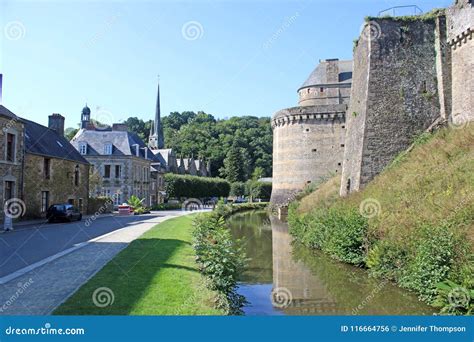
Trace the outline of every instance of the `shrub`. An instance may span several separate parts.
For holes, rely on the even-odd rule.
[[[318,225],[321,225],[321,232],[315,236],[320,239],[322,245],[322,249],[333,257],[341,261],[353,264],[359,265],[363,264],[365,257],[365,249],[366,235],[368,228],[368,220],[362,216],[357,209],[331,208],[321,215],[322,222]]]
[[[266,200],[270,199],[272,190],[272,183],[270,182],[248,181],[247,184],[247,194],[253,198],[257,199],[257,198]]]
[[[363,263],[365,259],[365,245],[368,226],[368,221],[356,209],[339,207],[324,209],[317,209],[308,214],[298,217],[295,207],[290,207],[288,220],[290,227],[290,232],[295,238],[308,247],[321,249],[337,260],[353,264],[359,265]]]
[[[381,240],[376,243],[368,252],[366,263],[366,265],[369,269],[370,274],[377,277],[381,277],[396,281],[400,278],[402,269],[404,268],[407,262],[408,252],[406,247],[401,245],[400,243],[389,240]]]
[[[216,303],[217,307],[223,309],[229,314],[242,314],[242,307],[245,303],[245,297],[237,293],[237,279],[245,264],[245,255],[239,241],[233,239],[230,232],[226,226],[224,218],[217,213],[213,212],[208,214],[202,214],[195,218],[194,223],[194,247],[197,257],[196,259],[201,271],[209,280],[211,289],[219,293]]]
[[[219,178],[202,177],[186,175],[180,175],[168,173],[169,174],[165,174],[165,185],[166,191],[169,197],[178,198],[183,198],[181,197],[190,198],[215,197],[226,197],[229,195],[230,187],[230,183],[223,179]]]
[[[440,308],[440,313],[444,314],[461,315],[472,315],[474,312],[474,288],[467,288],[448,280],[443,282],[438,283],[436,287],[438,294],[433,303],[433,306]]]
[[[420,227],[414,240],[413,254],[409,259],[400,283],[403,286],[416,291],[420,294],[420,298],[429,302],[437,295],[437,284],[446,279],[454,262],[455,256],[455,250],[457,242],[455,236],[446,225],[433,226],[433,225],[426,224]]]
[[[246,191],[245,187],[245,183],[241,182],[235,182],[231,184],[230,189],[230,196],[244,196]]]

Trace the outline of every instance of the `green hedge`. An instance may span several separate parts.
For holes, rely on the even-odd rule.
[[[165,185],[167,194],[171,198],[192,198],[215,197],[225,197],[229,196],[230,188],[230,183],[220,178],[213,178],[185,175],[167,174],[165,176]]]

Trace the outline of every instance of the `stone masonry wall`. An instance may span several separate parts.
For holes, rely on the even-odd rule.
[[[364,28],[355,53],[353,87],[355,93],[352,94],[348,114],[351,121],[348,126],[346,146],[351,146],[345,153],[343,177],[341,185],[341,195],[346,194],[350,178],[350,191],[357,190],[365,185],[384,169],[399,153],[409,147],[415,137],[428,128],[440,115],[440,97],[438,91],[438,81],[436,65],[436,47],[441,45],[436,39],[436,19],[414,20],[404,20],[385,18],[375,18]]]
[[[368,39],[360,39],[354,51],[354,55],[351,96],[354,100],[350,102],[347,112],[346,119],[346,128],[345,147],[343,157],[343,163],[340,195],[344,196],[351,190],[360,187],[360,174],[364,141],[366,113],[367,109],[369,75],[369,58],[370,44]],[[368,33],[371,27],[365,27],[362,37]]]
[[[473,38],[474,24],[474,7],[472,1],[464,0],[458,0],[456,4],[447,9],[448,43],[451,49],[452,69],[452,120],[455,125],[463,125],[470,121],[474,121],[474,42]]]
[[[49,179],[45,179],[44,166],[44,156],[27,153],[25,156],[24,177],[24,190],[25,196],[24,200],[26,207],[26,217],[44,217],[45,213],[41,213],[41,196],[43,191],[49,191],[49,205],[57,203],[66,203],[70,200],[74,200],[74,206],[80,207],[79,199],[82,199],[82,213],[85,214],[88,202],[89,165],[73,161],[55,158],[50,158],[50,175]],[[74,179],[75,166],[79,165],[79,186],[75,186]]]
[[[23,153],[24,147],[24,131],[23,124],[20,120],[2,116],[0,114],[0,203],[1,207],[0,216],[0,222],[3,222],[3,207],[5,200],[5,182],[9,181],[14,183],[14,198],[22,198],[22,164],[24,156]],[[6,141],[8,133],[15,135],[16,140],[15,158],[13,162],[7,161],[6,154],[6,147],[7,145]]]
[[[318,181],[332,173],[341,173],[344,146],[345,126],[345,115],[346,105],[340,105],[295,107],[283,110],[275,114],[272,121],[273,133],[273,185],[271,202],[277,205],[286,204],[296,193],[300,191],[309,183]]]

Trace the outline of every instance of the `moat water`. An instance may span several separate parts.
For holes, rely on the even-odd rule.
[[[227,221],[235,239],[242,239],[249,260],[240,280],[239,293],[245,296],[249,304],[244,307],[245,315],[430,315],[435,312],[431,307],[419,301],[415,295],[397,287],[390,283],[369,277],[366,270],[338,262],[321,253],[293,243],[288,231],[288,225],[260,211],[253,211],[234,215]]]

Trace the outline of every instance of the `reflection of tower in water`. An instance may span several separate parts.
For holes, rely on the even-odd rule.
[[[288,232],[288,225],[275,217],[271,217],[272,230],[273,280],[273,290],[274,306],[279,307],[288,315],[321,314],[327,314],[336,313],[336,302],[327,289],[322,281],[313,274],[303,262],[294,260],[292,254],[292,239]],[[277,296],[284,297],[279,301]]]

